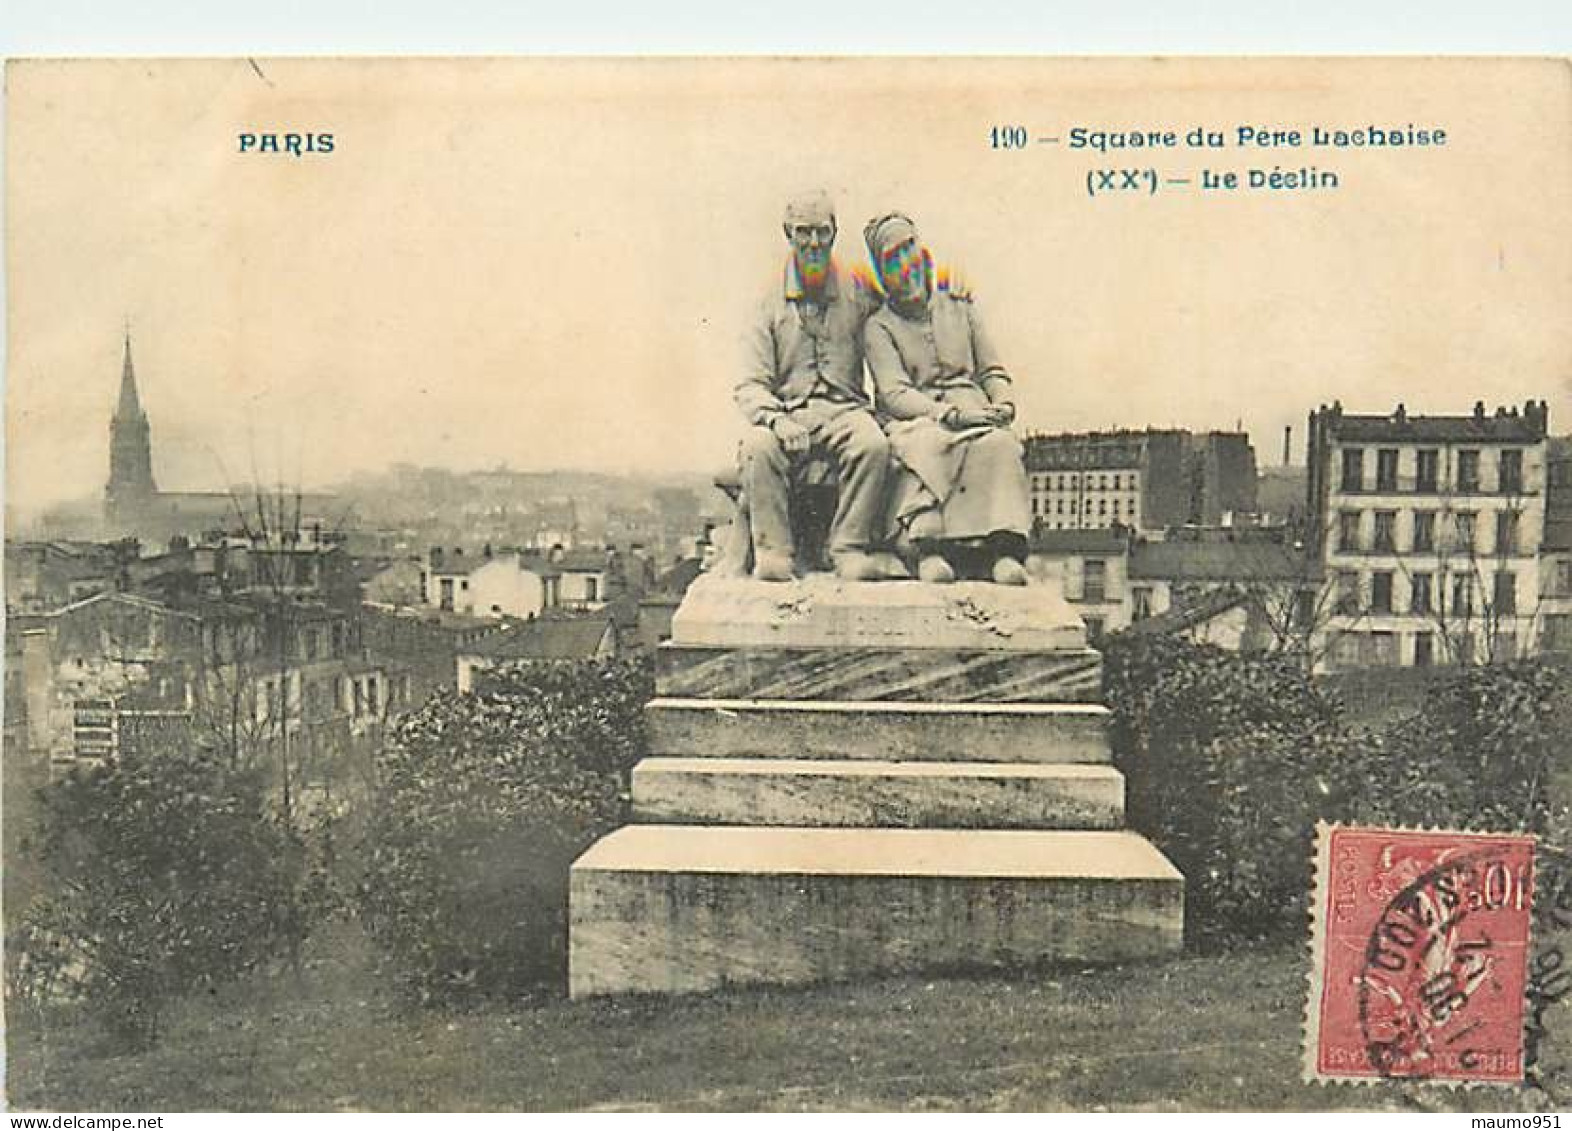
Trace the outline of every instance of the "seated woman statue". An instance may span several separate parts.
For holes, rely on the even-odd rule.
[[[863,233],[887,302],[864,326],[865,355],[872,372],[898,475],[892,498],[892,526],[904,551],[917,559],[918,577],[932,583],[947,583],[958,577],[989,577],[1001,584],[1026,585],[1025,556],[1030,519],[1029,491],[1021,444],[1009,427],[1015,417],[1008,376],[983,330],[972,295],[956,293],[935,278],[932,261],[908,216],[893,213],[870,221]]]

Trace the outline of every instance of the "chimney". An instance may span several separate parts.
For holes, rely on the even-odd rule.
[[[1473,417],[1476,422],[1482,422],[1485,414],[1485,408],[1482,400],[1476,400],[1473,410]]]
[[[1292,425],[1285,425],[1283,432],[1282,464],[1287,467],[1291,462],[1291,447]]]
[[[1537,436],[1543,437],[1548,430],[1548,403],[1542,399],[1538,401],[1529,400],[1524,407],[1523,414],[1530,427]]]

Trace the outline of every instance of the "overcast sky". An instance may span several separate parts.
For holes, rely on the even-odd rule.
[[[1264,465],[1278,462],[1285,423],[1302,458],[1305,413],[1336,396],[1354,410],[1467,411],[1474,401],[1550,400],[1553,430],[1572,431],[1572,74],[1564,63],[957,62],[265,61],[21,64],[7,74],[8,497],[22,508],[101,491],[127,317],[162,487],[216,487],[252,474],[315,486],[399,460],[451,466],[676,471],[718,466],[734,449],[738,424],[729,393],[742,333],[785,256],[779,209],[789,191],[824,184],[840,202],[840,259],[861,263],[863,221],[893,207],[910,212],[939,259],[960,264],[1017,383],[1023,425],[1046,430],[1157,425],[1248,428]],[[1447,130],[1446,146],[1407,149],[1158,150],[1100,155],[1067,148],[1072,127],[1234,131],[1243,123],[1290,128],[1413,125]],[[1151,167],[1163,178],[1276,167],[1337,172],[1337,191],[1202,193],[1196,185],[1088,196],[1090,169]],[[332,132],[331,155],[239,154],[238,133]],[[990,149],[989,128],[1019,123],[1032,141],[1023,152]]]

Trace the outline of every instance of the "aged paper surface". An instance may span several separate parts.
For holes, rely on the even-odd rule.
[[[677,562],[697,563],[733,514],[712,480],[733,463],[746,425],[732,398],[761,300],[781,293],[786,201],[822,189],[835,206],[834,256],[847,275],[873,276],[863,225],[893,211],[909,216],[1010,371],[1016,433],[1243,432],[1253,446],[1250,495],[1278,469],[1303,503],[1308,415],[1336,401],[1351,414],[1523,419],[1530,495],[1519,574],[1546,577],[1512,640],[1513,655],[1555,642],[1562,562],[1543,495],[1572,410],[1572,72],[1564,60],[1204,60],[1192,59],[360,60],[15,61],[7,67],[6,241],[7,801],[7,941],[53,880],[10,862],[41,857],[30,788],[100,758],[130,725],[122,701],[160,669],[112,640],[62,675],[58,614],[114,592],[133,616],[211,626],[195,596],[239,601],[219,566],[171,567],[164,557],[223,545],[340,547],[370,605],[497,621],[600,611],[607,602],[605,551],[650,553],[652,585],[610,636],[511,656],[589,658],[665,640],[681,591],[652,584]],[[1357,1093],[1300,1083],[1305,941],[1238,941],[1242,977],[1280,986],[1246,1009],[1276,1028],[1174,1024],[1192,1004],[1147,985],[1171,962],[1181,983],[1217,995],[1186,921],[1186,952],[1129,966],[1131,985],[1060,981],[1098,960],[1151,956],[1111,948],[977,990],[951,980],[926,1018],[896,999],[925,993],[921,962],[820,997],[786,998],[747,1030],[680,997],[665,1020],[561,999],[564,985],[479,1024],[490,1042],[529,1044],[548,1083],[472,1060],[451,1033],[389,990],[394,976],[368,958],[343,976],[366,1015],[347,1021],[280,973],[263,1007],[241,995],[214,1044],[237,1064],[232,1082],[190,1050],[167,1091],[97,1082],[70,994],[12,1009],[9,1090],[18,1107],[396,1109],[590,1107],[1304,1108],[1474,1104],[1390,1081]],[[366,757],[428,693],[452,694],[499,657],[456,637],[433,669],[357,622],[323,640],[321,711],[338,713]],[[1062,498],[1034,497],[1033,577],[1058,587],[1095,638],[1142,617],[1136,590],[1088,607],[1136,574],[1052,563],[1056,533],[1146,529],[1131,519],[1065,522]],[[1122,1046],[1035,1043],[1011,1031],[1010,1000],[1041,993],[1028,1025],[1074,1031],[1099,1010],[1126,1008],[1151,1027]],[[1426,665],[1448,642],[1378,628],[1310,666]],[[460,548],[470,560],[539,555],[535,596],[464,597],[476,574],[452,567]],[[974,992],[990,1002],[992,1050],[950,1049],[936,1034]],[[302,1093],[272,1048],[311,1029],[334,1067]],[[772,1040],[772,1024],[874,1064],[861,1084]],[[1153,526],[1213,528],[1283,519],[1264,503],[1202,509]],[[942,627],[1022,648],[1026,632],[968,604]],[[305,660],[255,675],[260,691],[313,710]],[[781,847],[808,870],[859,862],[856,838]],[[1012,733],[987,726],[955,738],[970,763],[1005,762]],[[187,1011],[158,1034],[165,1048],[198,1050],[215,1019]],[[607,1026],[643,1025],[638,1072],[619,1078]],[[913,950],[926,945],[920,911],[882,892]],[[1068,701],[1098,698],[1052,664],[1033,677]],[[332,772],[288,763],[293,807]],[[1266,1049],[1247,1071],[1214,1063],[1231,1040]],[[911,1042],[905,1059],[866,1051],[862,1028]],[[879,877],[911,858],[885,846],[859,859]],[[770,982],[768,954],[719,979]],[[952,682],[1001,680],[962,657]],[[820,825],[786,800],[776,826]],[[891,638],[881,611],[845,623]],[[310,571],[288,581],[290,602],[313,596]],[[811,726],[803,724],[800,759],[823,758]],[[862,683],[841,699],[902,698]],[[810,617],[814,598],[770,615]],[[304,975],[339,979],[329,956]],[[976,864],[993,881],[1017,865]],[[910,841],[942,862],[953,848]],[[344,911],[328,934],[359,930]]]

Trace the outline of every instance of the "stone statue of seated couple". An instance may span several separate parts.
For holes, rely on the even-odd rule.
[[[746,366],[734,396],[750,427],[740,449],[738,533],[750,542],[733,550],[733,570],[742,573],[750,549],[754,577],[781,582],[824,564],[804,545],[803,511],[820,505],[833,482],[833,510],[824,536],[829,563],[839,577],[853,581],[913,576],[934,584],[972,577],[1023,586],[1030,511],[1022,445],[1014,434],[1010,379],[981,325],[972,294],[940,279],[911,219],[896,212],[876,218],[863,230],[873,270],[869,278],[841,270],[831,253],[838,230],[832,202],[822,192],[791,199],[783,223],[791,252],[781,281],[768,293],[749,337]],[[866,390],[865,363],[872,376],[873,396]]]

